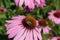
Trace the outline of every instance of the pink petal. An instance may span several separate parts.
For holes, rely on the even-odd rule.
[[[17,33],[17,34],[13,40],[18,40],[20,36],[21,37],[22,36],[25,30],[25,28],[21,30]]]
[[[7,30],[12,28],[18,25],[19,24],[14,24],[16,23],[12,24],[14,23],[10,24],[5,24],[5,25],[7,29]]]
[[[29,40],[30,39],[29,34],[30,36],[30,31],[28,30],[25,40]]]
[[[60,24],[60,18],[56,18],[55,16],[53,21],[56,23],[54,24]]]
[[[24,40],[27,34],[27,29],[22,36],[20,36],[18,40]]]
[[[21,15],[12,17],[12,19],[17,19],[21,20],[25,18],[25,16],[24,15],[20,16]]]
[[[8,24],[5,24],[5,26],[7,30],[11,28],[8,27]]]
[[[41,7],[46,6],[45,1],[46,0],[40,0],[40,5]]]
[[[33,31],[33,34],[34,40],[38,40],[37,35],[36,36],[35,31]]]
[[[27,6],[32,9],[34,9],[34,1],[32,0],[25,0],[25,6]]]
[[[14,0],[17,6],[18,6],[19,0]]]
[[[9,34],[14,31],[17,30],[15,29],[19,27],[16,26],[7,31],[7,34]]]
[[[45,0],[41,0],[41,2],[45,3]]]
[[[20,20],[9,20],[5,22],[10,23],[20,24]]]
[[[42,28],[39,28],[40,33],[42,30]]]
[[[33,30],[37,36],[39,40],[42,40],[41,34],[40,34],[35,30]]]
[[[12,30],[13,31],[14,30],[23,28],[22,25],[17,25],[19,26],[16,26],[12,28],[7,31],[7,34],[10,34]]]
[[[59,37],[54,37],[50,40],[57,40],[58,38]]]
[[[51,28],[47,26],[43,28],[43,32],[44,34],[48,34],[50,32]]]
[[[29,0],[25,0],[25,6],[28,6],[29,2]]]
[[[24,28],[19,26],[14,30],[14,29],[7,31],[9,32],[9,36],[7,37],[12,38],[22,29]],[[12,32],[11,33],[11,31],[12,31]]]
[[[30,40],[33,40],[33,34],[31,29],[30,34]]]
[[[38,4],[40,4],[40,0],[36,0],[34,1]]]
[[[35,9],[34,8],[34,2],[35,1],[31,0],[29,2],[29,6],[28,4],[29,8]]]
[[[37,28],[34,29],[40,33],[40,30]]]
[[[5,26],[7,29],[7,30],[15,26],[22,24],[22,20],[9,20],[5,22],[9,23],[10,24],[5,24]]]
[[[51,30],[51,28],[47,26],[46,26],[48,30]]]
[[[38,26],[39,25],[37,20],[36,22],[36,26]]]
[[[21,7],[23,5],[24,1],[25,0],[20,0],[19,3],[19,7]]]
[[[43,32],[44,34],[48,34],[49,32],[47,29],[43,29]]]

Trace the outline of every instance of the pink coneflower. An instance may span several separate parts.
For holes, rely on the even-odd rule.
[[[54,11],[47,13],[49,14],[48,18],[50,19],[48,20],[52,20],[55,24],[60,24],[60,10],[56,11]]]
[[[44,34],[48,34],[50,32],[51,28],[48,26],[47,25],[46,20],[42,19],[40,20],[39,21],[39,25],[43,27],[40,28],[42,29]]]
[[[2,7],[0,7],[0,12],[3,13],[7,12],[7,9]]]
[[[54,37],[51,39],[47,39],[50,40],[60,40],[60,37]]]
[[[37,28],[38,24],[34,18],[30,16],[15,16],[17,17],[13,17],[12,20],[7,20],[6,22],[8,23],[6,24],[5,25],[8,31],[7,30],[7,34],[9,34],[9,36],[7,37],[12,38],[14,37],[14,39],[12,40],[42,40],[41,34],[39,30],[41,29]]]
[[[38,7],[42,7],[46,6],[45,1],[46,0],[14,0],[16,4],[16,5],[20,7],[24,5],[26,7],[27,5],[29,9],[34,9],[36,5]]]

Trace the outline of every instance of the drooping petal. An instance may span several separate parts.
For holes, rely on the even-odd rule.
[[[35,30],[33,30],[37,36],[39,40],[42,40],[41,34],[39,33]]]
[[[27,30],[28,31],[27,29],[22,36],[17,39],[20,40],[24,40],[27,34]]]
[[[21,7],[23,5],[24,1],[25,0],[20,0],[19,3],[19,7]]]
[[[32,9],[34,9],[34,1],[32,0],[30,0],[29,3],[28,7]]]
[[[5,26],[7,29],[7,30],[18,25],[21,25],[22,24],[22,20],[18,20],[14,19],[16,20],[11,20],[5,21],[9,24],[5,24]]]
[[[25,31],[25,27],[24,29],[20,30],[17,34],[13,40],[17,40],[18,38],[22,36]]]
[[[18,20],[7,20],[9,21],[6,20],[7,23],[13,23],[17,24],[21,22]]]
[[[58,36],[47,39],[49,40],[60,40],[60,37],[56,37]]]
[[[36,0],[34,1],[38,4],[40,4],[40,0]]]
[[[27,6],[31,9],[34,9],[34,1],[32,0],[25,0],[25,6]]]
[[[50,32],[51,28],[47,26],[43,28],[43,32],[44,34],[48,34]]]
[[[30,31],[28,31],[26,36],[25,40],[30,40],[29,34],[30,36]]]
[[[45,34],[49,33],[48,29],[43,28],[43,33]]]
[[[11,28],[7,26],[10,24],[5,24],[5,26],[7,30]]]
[[[34,40],[38,40],[37,36],[33,30],[33,34]]]
[[[25,16],[24,15],[20,16],[21,15],[12,17],[12,19],[17,19],[21,20],[25,18]]]
[[[11,29],[7,31],[9,35],[8,38],[14,38],[12,37],[16,36],[17,33],[22,29],[23,29],[22,25],[20,28],[20,26],[16,26],[18,27],[14,29]]]
[[[40,30],[37,28],[34,29],[40,33]]]
[[[18,25],[19,24],[15,24],[15,22],[13,26],[13,23],[10,24],[5,24],[5,25],[7,29],[7,30],[12,28]]]
[[[19,2],[19,0],[14,0],[17,6],[18,6]]]
[[[42,30],[42,28],[39,28],[40,33]]]
[[[11,32],[16,30],[17,26],[16,26],[12,28],[7,31],[7,34],[10,34]]]
[[[33,34],[31,29],[30,34],[30,40],[33,40]]]
[[[40,6],[42,7],[46,6],[45,1],[46,0],[40,0]]]

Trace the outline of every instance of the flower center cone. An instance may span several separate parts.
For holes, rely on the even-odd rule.
[[[54,16],[58,18],[60,18],[60,11],[56,11],[58,12],[54,13]]]
[[[42,19],[39,21],[39,25],[44,26],[46,26],[46,20]]]
[[[25,27],[28,29],[34,29],[36,26],[36,21],[33,17],[29,16],[28,15],[25,19],[24,18],[22,22],[24,26]]]

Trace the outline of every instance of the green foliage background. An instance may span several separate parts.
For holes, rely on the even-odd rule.
[[[21,15],[32,16],[36,18],[37,20],[39,18],[47,20],[48,24],[52,29],[53,35],[56,36],[60,36],[60,25],[57,25],[52,22],[53,21],[48,20],[47,16],[48,12],[52,11],[53,10],[59,10],[60,8],[60,0],[46,0],[46,6],[43,8],[38,7],[40,8],[34,8],[36,9],[32,12],[27,11],[26,13],[23,8],[24,7],[18,7],[20,8],[16,7],[16,6],[14,2],[14,0],[0,0],[0,6],[5,7],[3,8],[7,8],[8,11],[5,13],[0,13],[0,40],[11,40],[13,39],[8,39],[8,36],[6,34],[6,29],[4,25],[5,24],[5,20],[7,20],[11,19],[12,16]],[[43,40],[48,40],[46,39],[53,37],[48,34],[44,34],[42,33]]]

